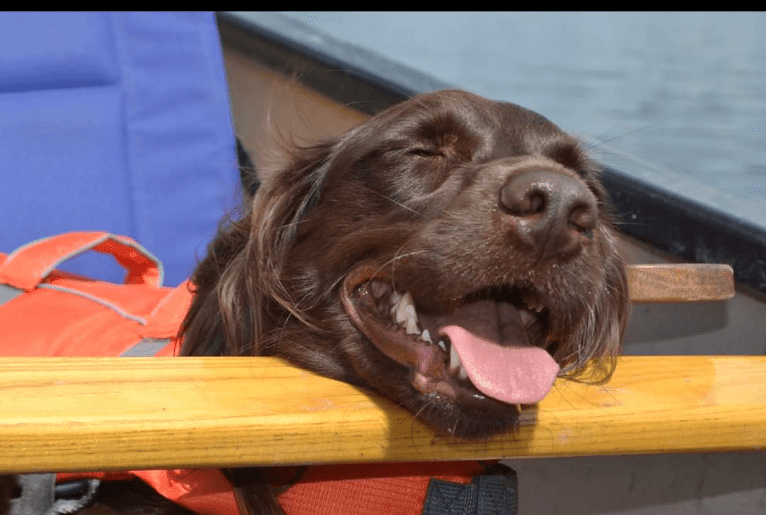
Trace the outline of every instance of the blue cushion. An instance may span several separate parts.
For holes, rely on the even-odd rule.
[[[8,252],[26,242],[52,234],[75,230],[104,230],[134,237],[164,262],[167,284],[176,285],[189,275],[226,210],[235,207],[238,175],[226,80],[214,14],[204,13],[8,13],[0,17],[0,164],[0,251]],[[121,282],[123,274],[112,262],[89,256],[69,265],[73,272]]]

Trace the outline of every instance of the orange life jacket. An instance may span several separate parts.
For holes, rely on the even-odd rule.
[[[162,287],[162,266],[156,258],[130,238],[101,232],[82,232],[65,234],[33,242],[6,256],[0,253],[0,328],[2,332],[0,356],[176,356],[181,348],[176,336],[192,299],[188,281],[175,288]],[[421,515],[429,487],[434,479],[465,485],[486,469],[477,462],[436,463],[365,464],[306,467],[295,482],[296,468],[273,468],[274,484],[282,487],[278,499],[286,514],[367,515]],[[232,486],[218,469],[177,469],[79,474],[59,474],[59,482],[82,477],[117,480],[137,477],[149,484],[161,495],[195,512],[206,515],[239,515]],[[91,280],[55,269],[61,262],[89,250],[110,254],[127,270],[125,285],[120,285]]]

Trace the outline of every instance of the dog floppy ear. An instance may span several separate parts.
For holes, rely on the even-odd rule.
[[[289,163],[258,187],[257,195],[246,201],[244,216],[221,229],[209,247],[206,257],[199,263],[192,277],[196,295],[181,330],[183,341],[181,355],[256,355],[269,354],[269,349],[262,348],[260,341],[269,321],[280,311],[286,310],[299,319],[305,319],[293,306],[281,281],[284,256],[294,246],[298,224],[318,201],[334,142],[295,150]]]

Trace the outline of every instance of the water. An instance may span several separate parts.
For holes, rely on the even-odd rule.
[[[286,15],[339,39],[370,49],[456,86],[490,97],[517,103],[541,113],[571,133],[590,136],[669,171],[669,177],[690,177],[732,194],[724,196],[748,207],[747,217],[763,226],[766,214],[766,13],[396,13],[300,12]]]

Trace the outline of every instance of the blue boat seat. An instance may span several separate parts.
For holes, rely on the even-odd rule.
[[[233,131],[222,54],[213,13],[7,13],[0,17],[0,169],[0,251],[8,252],[31,240],[66,231],[101,230],[133,237],[161,259],[165,266],[165,284],[175,285],[188,277],[225,211],[235,208],[238,177]],[[92,277],[120,282],[125,274],[103,256],[88,255],[63,268]]]

